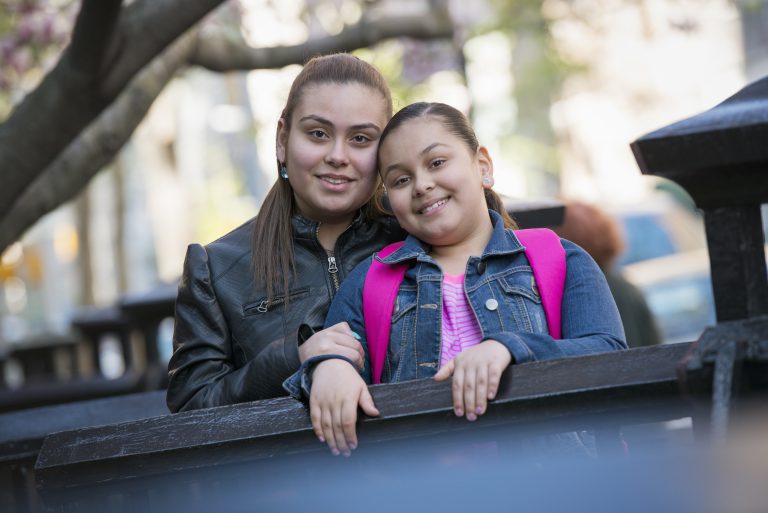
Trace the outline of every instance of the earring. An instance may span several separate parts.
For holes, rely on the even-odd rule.
[[[482,182],[487,185],[491,184],[491,178],[487,176],[485,176],[482,178]]]
[[[285,163],[281,163],[280,165],[279,174],[282,179],[287,180],[288,178],[288,172]]]

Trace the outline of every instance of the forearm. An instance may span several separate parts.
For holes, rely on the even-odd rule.
[[[296,335],[295,331],[270,343],[254,356],[242,353],[242,346],[235,338],[221,304],[210,269],[206,250],[200,245],[191,245],[188,250],[176,303],[174,335],[174,352],[169,363],[169,387],[167,393],[167,403],[171,411],[177,411],[217,406],[284,395],[281,386],[282,381],[299,366]]]
[[[294,332],[283,338],[273,342],[254,358],[241,367],[235,367],[229,355],[211,343],[206,347],[188,348],[176,352],[170,364],[169,383],[167,398],[170,411],[180,411],[218,406],[282,396],[286,394],[282,387],[282,382],[300,366],[297,349],[296,333]]]
[[[560,339],[556,340],[547,334],[512,332],[500,332],[487,335],[484,340],[496,340],[506,346],[510,352],[515,363],[521,363],[577,356],[626,349],[626,345],[621,335],[604,333],[569,339]]]
[[[484,338],[497,340],[506,346],[517,363],[575,356],[626,349],[626,345],[623,327],[615,302],[602,272],[591,258],[581,249],[570,243],[566,243],[567,271],[561,307],[561,317],[562,339],[554,339],[548,333],[508,332],[486,334]]]

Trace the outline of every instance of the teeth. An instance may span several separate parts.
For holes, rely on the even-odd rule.
[[[425,214],[429,213],[431,211],[441,206],[447,202],[447,199],[442,199],[431,205],[421,210],[420,213]]]
[[[341,184],[349,182],[349,180],[345,179],[340,179],[329,177],[321,177],[321,179],[329,183],[339,185],[337,184]]]

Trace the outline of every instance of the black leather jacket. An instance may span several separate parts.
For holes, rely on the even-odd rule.
[[[286,395],[281,385],[299,366],[297,330],[302,323],[321,328],[331,301],[340,283],[359,262],[388,243],[404,238],[404,234],[392,217],[366,222],[360,215],[338,239],[334,251],[335,267],[317,239],[318,224],[295,215],[293,221],[296,274],[289,288],[289,305],[285,307],[285,296],[280,294],[267,303],[264,284],[254,284],[251,255],[253,219],[207,246],[192,244],[188,248],[177,298],[173,341],[174,352],[169,364],[168,406],[172,412],[216,406]]]

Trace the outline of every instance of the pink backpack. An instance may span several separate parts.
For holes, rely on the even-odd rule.
[[[392,312],[399,287],[408,266],[404,264],[387,265],[374,258],[365,278],[363,294],[363,313],[370,360],[373,383],[379,384],[388,347]],[[531,265],[538,288],[551,336],[556,339],[561,339],[561,306],[566,272],[565,253],[558,236],[551,230],[542,228],[515,230],[517,238],[525,248],[526,255]],[[378,258],[384,258],[400,248],[404,241],[389,244],[378,253]]]

